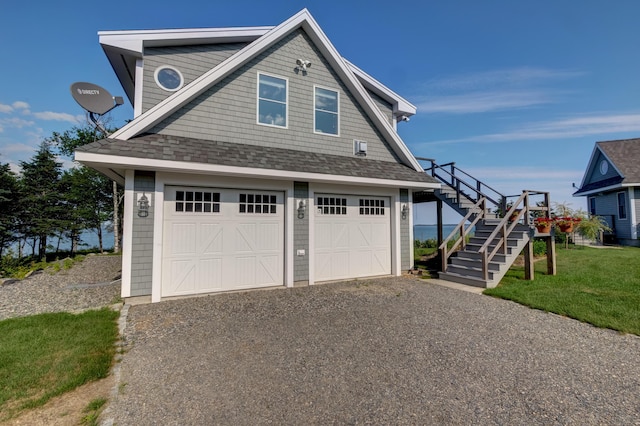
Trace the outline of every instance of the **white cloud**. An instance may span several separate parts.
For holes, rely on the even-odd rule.
[[[2,152],[5,156],[7,154],[24,153],[29,153],[34,152],[35,148],[33,146],[22,143],[14,143],[10,144],[5,144],[2,148]]]
[[[567,70],[556,70],[540,68],[525,67],[511,69],[493,70],[480,72],[461,74],[450,77],[432,79],[426,82],[426,87],[431,90],[438,91],[463,91],[486,90],[487,88],[504,87],[530,87],[531,85],[566,79],[570,79],[584,75],[583,72]]]
[[[563,139],[574,138],[597,135],[606,135],[610,138],[612,134],[624,132],[640,132],[640,114],[607,114],[603,115],[582,116],[552,121],[533,123],[527,123],[517,128],[505,132],[472,136],[463,138],[443,140],[430,142],[429,145],[469,142],[486,143],[528,140]]]
[[[48,111],[43,112],[35,112],[31,114],[38,119],[44,120],[65,121],[75,124],[79,123],[81,120],[80,116],[76,116],[66,113],[54,112]]]
[[[13,111],[13,109],[10,105],[0,104],[0,112],[5,113],[9,113]]]
[[[529,107],[537,105],[547,104],[553,102],[553,100],[549,93],[542,91],[516,91],[476,92],[465,94],[446,96],[440,96],[432,97],[427,101],[418,104],[417,107],[420,112],[435,113],[465,114],[470,113],[478,113],[509,109]]]
[[[35,124],[35,122],[30,120],[26,120],[19,118],[15,117],[11,117],[11,118],[4,119],[0,122],[8,127],[21,128],[31,126]]]
[[[422,99],[417,105],[420,112],[456,114],[482,113],[517,108],[524,108],[556,102],[562,96],[566,94],[566,90],[553,89],[548,86],[559,81],[578,77],[584,74],[576,71],[547,69],[541,68],[522,67],[513,69],[495,70],[466,74],[430,80],[425,83]]]
[[[18,109],[28,110],[30,106],[29,105],[29,104],[23,101],[14,101],[12,105],[13,108]]]

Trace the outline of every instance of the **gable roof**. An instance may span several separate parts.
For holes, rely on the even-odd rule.
[[[130,139],[147,131],[223,79],[246,63],[296,29],[302,28],[315,44],[371,120],[374,125],[387,141],[397,156],[402,162],[418,171],[422,170],[420,165],[372,99],[349,65],[342,58],[307,10],[304,9],[279,25],[271,29],[223,62],[150,109],[110,136],[114,139]],[[413,106],[406,101],[402,106],[408,110]],[[388,91],[380,97],[387,98],[394,92]],[[368,84],[375,86],[372,78],[364,74],[370,80]],[[255,30],[256,33],[263,30]]]
[[[148,134],[127,140],[117,139],[104,139],[76,148],[76,160],[93,167],[118,181],[123,182],[124,169],[131,167],[138,169],[164,170],[245,176],[259,175],[264,177],[347,183],[371,184],[396,187],[400,184],[415,188],[440,188],[439,182],[424,172],[419,172],[410,167],[395,162],[379,161],[354,157],[313,153],[288,149],[258,146],[156,134]]]
[[[145,47],[159,47],[206,44],[237,43],[250,43],[261,37],[274,28],[273,26],[253,27],[205,28],[150,30],[103,31],[98,32],[100,43],[130,101],[133,105],[135,92],[133,71],[136,67],[136,60],[142,58]],[[394,106],[394,112],[398,117],[415,115],[417,110],[415,106],[344,58],[346,64],[366,88]]]
[[[596,142],[579,190],[572,195],[577,196],[587,195],[595,191],[599,191],[631,186],[640,186],[640,138]],[[595,167],[594,161],[598,158],[600,152],[615,169],[619,176],[595,182],[587,182],[591,170]]]

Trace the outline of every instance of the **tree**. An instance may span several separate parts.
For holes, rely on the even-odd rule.
[[[95,232],[98,236],[100,252],[103,252],[103,236],[102,227],[103,223],[109,220],[112,204],[111,181],[97,172],[84,166],[79,166],[66,171],[63,175],[61,181],[65,195],[64,201],[66,205],[65,212],[66,225],[72,244],[72,251],[76,250],[75,244],[81,230],[89,229]]]
[[[121,198],[121,191],[114,180],[111,184],[110,196],[103,192],[104,186],[110,180],[96,172],[91,171],[91,173],[86,172],[82,172],[83,179],[88,179],[92,183],[86,182],[85,184],[99,189],[98,194],[102,197],[99,202],[94,196],[94,211],[95,215],[93,225],[90,227],[98,232],[101,252],[102,250],[102,227],[95,227],[95,219],[99,216],[104,218],[102,222],[106,221],[110,217],[104,217],[103,212],[104,204],[109,199],[112,206],[112,213],[111,218],[113,226],[114,238],[114,252],[120,252],[120,247],[119,243],[121,236],[120,225],[121,221],[119,205]],[[93,128],[87,127],[75,127],[62,133],[54,132],[52,136],[48,141],[56,144],[61,154],[72,158],[75,149],[79,147],[95,141],[100,138],[109,136]],[[116,129],[106,129],[110,132]],[[80,179],[80,175],[74,177]]]
[[[24,218],[24,237],[33,239],[34,243],[38,241],[38,258],[41,259],[45,256],[47,247],[47,238],[61,230],[61,218],[63,211],[62,197],[60,193],[61,163],[57,162],[48,142],[44,141],[30,162],[21,161],[22,175],[19,182],[23,194]]]
[[[9,164],[2,164],[0,167],[0,258],[2,257],[4,249],[11,245],[17,238],[17,225],[20,212],[21,199],[19,189],[18,178],[11,170]]]

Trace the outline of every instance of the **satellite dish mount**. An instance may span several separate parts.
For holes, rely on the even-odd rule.
[[[70,89],[72,96],[81,107],[87,111],[91,120],[98,129],[108,136],[107,130],[99,123],[99,117],[107,113],[116,107],[122,105],[124,102],[122,97],[114,97],[105,89],[95,84],[84,82],[76,82],[71,85]]]

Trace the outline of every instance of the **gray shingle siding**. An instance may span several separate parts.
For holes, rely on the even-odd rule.
[[[230,142],[344,156],[353,156],[353,139],[368,141],[368,159],[397,162],[398,158],[318,50],[301,29],[290,34],[169,117],[149,132],[153,133]],[[288,79],[288,113],[286,129],[260,125],[256,123],[256,113],[257,77],[259,71]],[[340,133],[338,137],[313,133],[313,111],[314,84],[336,90],[340,93]],[[295,62],[298,57],[311,61],[312,66],[306,75],[295,72]]]
[[[153,238],[154,232],[153,228],[155,205],[155,200],[152,195],[155,189],[155,172],[148,172],[136,171],[134,179],[134,202],[137,201],[138,194],[144,193],[150,200],[149,213],[148,217],[141,218],[137,214],[137,205],[134,206],[134,214],[132,218],[132,254],[131,277],[131,296],[151,295],[152,286],[152,272]]]
[[[145,48],[144,55],[143,92],[143,101],[142,112],[146,111],[174,93],[162,89],[156,84],[154,75],[157,68],[162,65],[172,66],[179,70],[183,76],[185,85],[190,83],[246,46],[246,43],[235,43],[231,44],[199,45],[149,48]]]
[[[411,251],[413,247],[413,243],[410,238],[410,221],[408,216],[405,220],[401,216],[400,225],[400,241],[401,247],[400,251],[401,255],[401,270],[406,271],[412,268],[411,261]],[[400,189],[400,199],[401,205],[409,202],[408,189]],[[412,212],[408,213],[412,215]]]
[[[389,124],[393,125],[393,109],[392,105],[377,95],[367,89],[368,93],[371,97],[380,110],[388,120]]]
[[[294,235],[293,237],[294,241],[294,282],[304,282],[308,283],[309,277],[309,220],[310,210],[308,205],[305,215],[302,219],[297,216],[297,212],[294,212],[294,225],[293,229]],[[296,202],[302,199],[307,200],[309,195],[309,187],[308,182],[294,182],[294,198]],[[297,250],[305,250],[305,256],[297,256]],[[297,210],[298,205],[294,205],[294,210]]]

